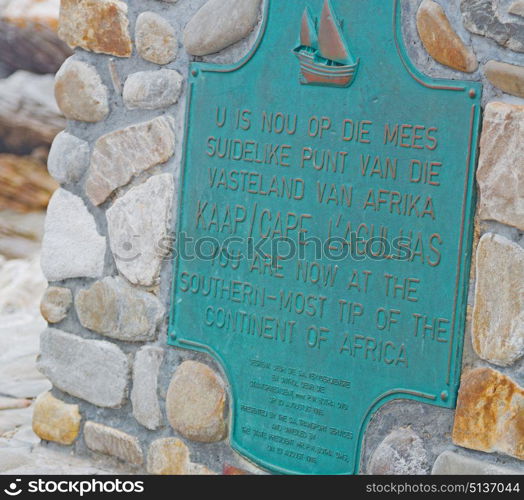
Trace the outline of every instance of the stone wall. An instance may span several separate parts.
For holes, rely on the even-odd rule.
[[[264,473],[235,453],[228,445],[229,399],[227,384],[216,362],[203,355],[166,347],[166,337],[172,264],[166,243],[173,235],[182,149],[188,63],[198,60],[229,64],[245,55],[255,41],[261,18],[261,0],[61,0],[60,37],[77,50],[56,75],[56,101],[69,120],[67,129],[56,138],[49,159],[49,171],[61,185],[49,204],[41,265],[50,284],[41,308],[50,327],[42,334],[39,368],[53,382],[53,390],[37,399],[34,415],[34,431],[51,445],[83,455],[109,456],[129,470],[163,474]],[[485,84],[483,129],[478,174],[479,198],[463,378],[456,412],[405,401],[390,403],[377,414],[367,430],[361,465],[362,473],[510,473],[524,470],[524,388],[524,287],[524,1],[498,0],[403,0],[405,41],[411,57],[420,70],[434,77],[479,80]]]

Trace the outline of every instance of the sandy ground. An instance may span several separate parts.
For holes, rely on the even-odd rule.
[[[0,255],[0,474],[100,474],[111,472],[91,462],[45,448],[31,429],[32,407],[36,396],[50,389],[51,385],[36,369],[36,361],[39,349],[39,335],[47,325],[39,313],[39,303],[47,285],[39,267],[38,245],[29,257],[26,253],[27,246],[22,240],[19,247],[24,249],[24,258],[8,260]],[[41,220],[32,223],[41,225]]]

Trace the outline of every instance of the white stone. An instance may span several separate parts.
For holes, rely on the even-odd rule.
[[[481,237],[476,254],[476,279],[475,302],[472,321],[472,343],[475,350],[481,358],[499,366],[508,366],[512,364],[524,355],[524,249],[517,244],[499,235],[488,233]]]
[[[39,370],[50,379],[54,386],[69,394],[101,407],[117,408],[123,404],[127,393],[129,366],[127,356],[115,345],[105,341],[87,340],[60,330],[49,328],[42,333],[40,343],[40,358],[38,364]]]
[[[518,475],[522,473],[519,471],[469,457],[467,457],[451,451],[444,451],[437,459],[434,464],[431,475],[471,475],[475,476],[482,475]]]
[[[141,465],[143,462],[143,456],[140,444],[137,438],[121,431],[92,421],[87,421],[84,427],[84,438],[86,445],[90,450],[119,458],[124,461],[136,465]]]
[[[193,55],[202,56],[217,52],[239,41],[245,37],[252,31],[259,19],[260,0],[209,0],[195,15],[186,26],[184,32],[184,46],[187,52]]]
[[[91,287],[78,292],[75,299],[76,312],[81,323],[84,327],[111,338],[131,342],[154,341],[157,336],[157,328],[164,316],[165,310],[162,304],[155,295],[138,289],[130,285],[121,277],[108,277],[103,280],[95,283]]]
[[[500,102],[492,102],[487,105],[485,110],[480,147],[479,167],[477,173],[480,195],[478,214],[484,220],[495,220],[519,229],[524,230],[524,142],[522,138],[524,134],[524,107]]]
[[[161,174],[152,177],[145,183],[131,189],[116,201],[107,212],[108,230],[111,249],[119,272],[127,278],[132,283],[144,286],[152,286],[157,284],[162,260],[166,253],[160,246],[168,235],[171,211],[174,193],[174,182],[171,174]]]
[[[164,350],[158,347],[146,346],[137,351],[133,367],[133,387],[131,393],[131,399],[133,410],[133,414],[137,421],[150,430],[154,430],[160,427],[162,423],[162,414],[158,399],[158,377],[160,368],[164,355]]]
[[[87,63],[69,58],[64,63],[56,75],[55,80],[55,96],[58,106],[67,118],[74,120],[89,122],[97,122],[103,120],[109,112],[108,97],[108,91],[95,67]]]
[[[103,203],[115,189],[125,185],[135,176],[155,166],[166,162],[174,153],[175,140],[173,119],[167,116],[162,116],[155,119],[109,133],[98,139],[94,147],[88,177],[86,183],[86,193],[91,201],[96,205]]]
[[[48,158],[48,169],[50,174],[59,182],[63,184],[77,182],[88,168],[90,159],[90,150],[87,142],[75,136],[63,131],[56,136],[51,147]]]
[[[81,277],[96,278],[102,276],[103,272],[106,249],[106,238],[98,233],[94,218],[89,212],[81,198],[63,189],[59,189],[53,194],[48,207],[42,247],[41,263],[44,274],[48,281],[57,281],[65,279]]]
[[[138,53],[145,60],[161,65],[167,64],[175,59],[178,52],[178,43],[173,26],[163,17],[152,12],[143,12],[138,16],[135,31],[135,42]]]
[[[158,71],[148,71],[133,73],[127,79],[124,86],[123,95],[124,103],[128,109],[156,109],[168,107],[177,102],[181,92],[183,82],[183,78],[177,71],[173,70],[162,69]]]

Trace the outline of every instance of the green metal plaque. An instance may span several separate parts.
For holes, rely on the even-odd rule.
[[[193,64],[190,71],[183,176],[177,232],[179,254],[175,264],[169,339],[170,345],[210,353],[221,365],[230,385],[231,445],[244,456],[268,470],[280,473],[357,474],[362,440],[372,414],[393,399],[410,399],[453,409],[459,381],[472,233],[474,178],[482,90],[480,84],[431,79],[419,73],[407,57],[401,30],[401,0],[270,0],[265,3],[263,26],[253,51],[235,66]]]

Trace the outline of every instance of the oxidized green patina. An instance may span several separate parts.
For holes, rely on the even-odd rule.
[[[236,66],[191,65],[184,166],[179,215],[180,255],[175,264],[169,344],[209,353],[220,362],[231,388],[231,444],[240,453],[265,468],[282,473],[352,474],[359,471],[360,448],[368,421],[376,410],[392,399],[410,399],[444,407],[454,408],[459,380],[471,246],[474,199],[474,174],[480,113],[481,85],[455,81],[433,80],[419,73],[408,59],[402,38],[400,0],[271,0],[265,4],[263,26],[253,51]]]

